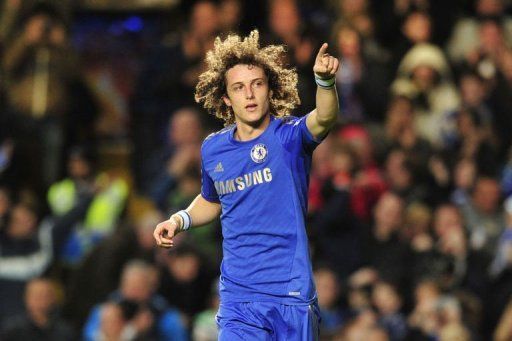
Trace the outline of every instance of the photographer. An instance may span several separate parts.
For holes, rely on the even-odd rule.
[[[155,293],[158,280],[158,272],[154,266],[141,260],[131,260],[123,269],[119,289],[109,295],[108,302],[117,304],[123,310],[122,321],[132,329],[131,334],[135,334],[139,338],[145,340],[168,340],[183,341],[189,339],[180,311],[170,307],[165,299]],[[99,335],[104,333],[102,322],[109,313],[104,311],[105,308],[110,309],[108,304],[101,304],[92,309],[83,331],[83,339],[87,341],[97,340]]]

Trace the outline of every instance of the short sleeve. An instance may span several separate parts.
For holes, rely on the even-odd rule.
[[[301,146],[303,151],[308,153],[312,153],[317,146],[322,142],[325,136],[319,139],[315,138],[308,129],[306,124],[306,120],[309,114],[299,118],[295,117],[288,117],[283,119],[283,123],[279,130],[279,135],[282,141],[284,146],[288,149],[298,144]]]
[[[203,160],[201,162],[201,182],[202,180],[201,189],[201,196],[208,201],[213,202],[219,202],[219,198],[212,179],[211,178],[205,168]]]

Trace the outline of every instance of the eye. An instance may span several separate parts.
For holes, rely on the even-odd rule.
[[[244,87],[240,84],[233,86],[233,90],[237,92],[242,90],[243,88]]]
[[[265,84],[264,83],[262,80],[257,80],[254,84],[255,87],[259,87]]]

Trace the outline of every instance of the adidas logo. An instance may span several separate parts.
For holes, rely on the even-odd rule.
[[[216,166],[214,170],[214,172],[223,172],[224,170],[223,166],[221,162],[219,162]]]

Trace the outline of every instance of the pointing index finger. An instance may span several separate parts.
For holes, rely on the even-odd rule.
[[[316,58],[317,60],[321,59],[326,52],[328,47],[328,44],[327,43],[323,43],[319,50],[319,51]]]

